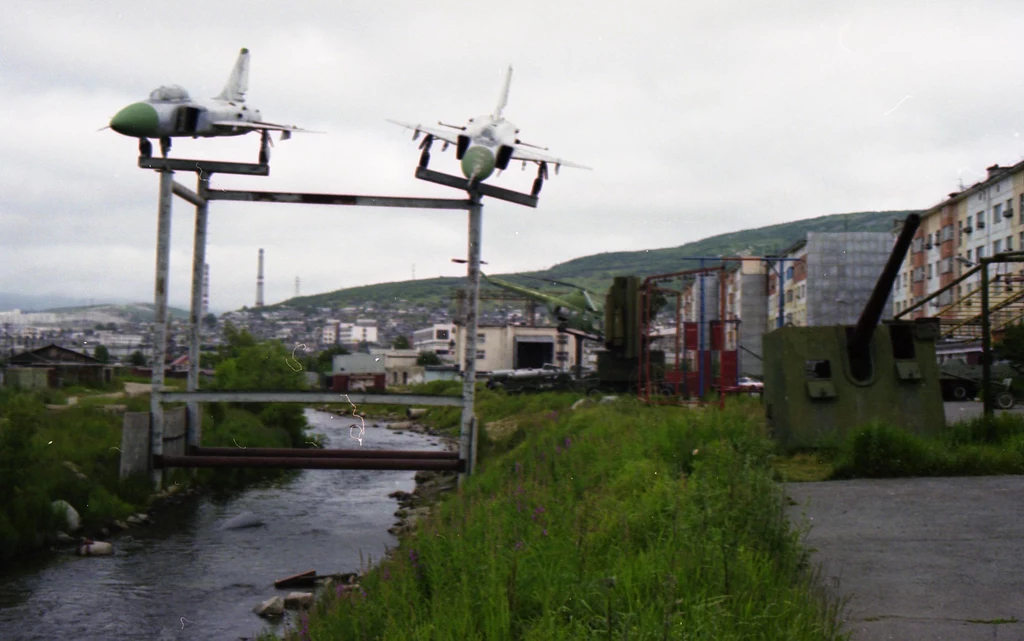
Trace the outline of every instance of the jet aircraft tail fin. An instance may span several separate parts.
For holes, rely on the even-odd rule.
[[[248,87],[249,65],[249,50],[246,48],[242,48],[230,75],[221,93],[215,99],[233,102],[240,103],[245,101],[245,94]]]
[[[507,70],[502,90],[499,97],[495,112],[492,116],[496,119],[501,119],[503,109],[507,104],[512,74],[512,68],[510,64]]]

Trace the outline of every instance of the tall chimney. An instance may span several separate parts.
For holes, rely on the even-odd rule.
[[[202,296],[201,317],[205,317],[209,312],[209,264],[204,264],[204,271],[202,289]]]
[[[295,297],[299,297],[300,295],[300,278],[296,275],[295,282],[295,294],[294,292]]]
[[[257,287],[255,307],[262,307],[264,304],[264,251],[261,247],[259,250],[258,266]]]

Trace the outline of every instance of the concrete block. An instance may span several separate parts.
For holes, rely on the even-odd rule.
[[[164,412],[163,454],[169,456],[184,456],[186,448],[187,409],[184,407],[178,407]]]
[[[123,420],[120,463],[120,478],[124,479],[135,474],[149,472],[150,434],[150,414],[146,412],[126,412]]]

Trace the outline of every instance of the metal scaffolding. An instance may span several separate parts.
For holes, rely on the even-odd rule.
[[[416,178],[466,191],[467,198],[449,199],[211,189],[210,182],[214,174],[269,176],[269,166],[265,161],[257,164],[139,156],[138,166],[160,174],[155,288],[154,349],[150,419],[150,467],[154,484],[159,488],[165,467],[298,467],[344,469],[449,469],[472,474],[476,452],[475,391],[477,321],[479,293],[483,195],[531,207],[537,207],[537,197],[429,170],[423,163],[415,171]],[[462,398],[438,396],[275,391],[199,391],[200,335],[209,202],[218,200],[347,206],[463,210],[468,211],[468,247],[467,266],[468,292]],[[201,420],[200,403],[223,402],[339,403],[343,402],[462,407],[458,457],[407,456],[407,452],[379,452],[369,455],[362,449],[326,457],[297,449],[294,454],[227,456],[201,448]],[[168,285],[172,197],[176,195],[196,207],[194,235],[187,392],[164,391],[168,314]],[[186,439],[190,456],[164,456],[164,403],[183,402],[187,404]],[[174,181],[176,170],[197,173],[196,191]]]
[[[895,318],[919,318],[926,315],[927,306],[938,301],[947,301],[934,315],[940,322],[940,338],[952,341],[981,341],[982,349],[981,363],[982,367],[981,394],[985,416],[990,416],[994,413],[992,379],[992,334],[1020,322],[1024,315],[1024,284],[1020,276],[1011,276],[1004,273],[991,274],[991,266],[1011,264],[1024,262],[1024,251],[1000,253],[979,259],[976,263],[967,262],[969,269],[947,285],[919,300],[895,316]],[[971,278],[979,274],[977,285]]]

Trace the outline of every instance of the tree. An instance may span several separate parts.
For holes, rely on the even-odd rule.
[[[219,389],[254,390],[301,390],[307,387],[302,368],[296,368],[290,352],[280,342],[272,341],[238,348],[234,354],[223,360],[215,367],[215,387]]]
[[[316,358],[315,363],[316,371],[327,374],[332,372],[333,368],[333,357],[336,355],[342,355],[349,354],[350,350],[340,344],[329,348],[319,353]]]
[[[146,365],[146,358],[144,354],[139,350],[135,350],[129,357],[129,364],[136,367],[141,367]]]
[[[1024,325],[1016,324],[1005,328],[1002,338],[995,346],[995,355],[996,359],[1009,361],[1014,370],[1020,373],[1024,373]]]
[[[441,365],[442,362],[439,356],[433,351],[426,350],[419,353],[416,364],[421,366],[436,365]]]
[[[291,352],[278,341],[256,343],[247,331],[237,332],[233,329],[226,349],[233,354],[225,358],[216,366],[213,388],[218,389],[287,391],[308,389],[303,367],[296,368]],[[235,406],[257,415],[262,423],[268,427],[280,428],[287,432],[293,448],[304,445],[303,431],[307,425],[301,405],[293,404],[239,403]],[[215,416],[223,414],[223,409],[212,410]]]
[[[224,343],[220,346],[219,355],[221,359],[234,358],[240,355],[241,351],[246,348],[257,346],[257,341],[247,329],[238,330],[232,322],[226,321],[223,331]]]
[[[395,349],[410,349],[411,347],[409,340],[406,336],[402,335],[403,336],[399,336],[393,341],[392,346]]]
[[[208,313],[202,320],[203,325],[209,329],[215,329],[217,325],[217,317],[212,313]]]
[[[99,343],[94,350],[93,357],[103,363],[108,363],[110,358],[109,350],[103,345]]]

